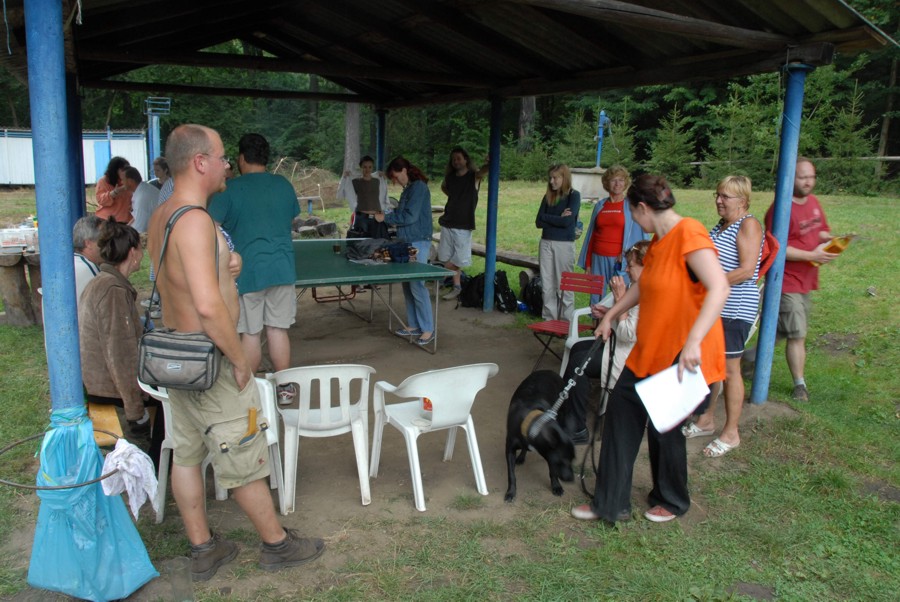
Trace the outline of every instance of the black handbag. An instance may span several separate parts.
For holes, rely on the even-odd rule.
[[[141,381],[152,386],[182,390],[201,391],[209,389],[217,379],[222,353],[205,332],[178,332],[168,329],[145,331],[140,340],[138,376]],[[193,206],[181,207],[170,218],[166,226],[159,262],[157,277],[161,271],[170,232],[176,221],[186,212],[193,209],[205,210],[202,206]],[[218,274],[218,239],[216,239],[216,261]],[[151,297],[155,297],[156,289],[155,280]],[[145,324],[150,324],[148,307]]]

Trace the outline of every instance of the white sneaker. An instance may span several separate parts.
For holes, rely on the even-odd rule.
[[[461,288],[454,287],[452,290],[441,297],[444,300],[453,300],[458,298],[461,292]]]

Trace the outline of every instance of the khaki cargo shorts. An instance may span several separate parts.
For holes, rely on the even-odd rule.
[[[197,466],[213,451],[212,462],[219,485],[229,490],[269,476],[268,444],[265,432],[258,428],[259,424],[265,422],[255,379],[251,378],[244,390],[239,390],[234,379],[231,363],[223,356],[217,380],[211,388],[205,391],[187,391],[169,390],[172,423],[170,429],[174,443],[174,463],[180,466]],[[256,434],[247,435],[250,408],[256,408]]]
[[[778,335],[790,339],[806,339],[807,333],[809,312],[811,307],[809,294],[793,293],[782,293],[780,300],[779,316],[777,328]]]

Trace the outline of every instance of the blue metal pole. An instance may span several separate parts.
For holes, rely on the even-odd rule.
[[[85,215],[85,192],[83,154],[82,128],[80,100],[78,94],[76,78],[72,75],[67,75],[66,82],[66,93],[68,116],[68,143],[73,160],[69,164],[69,179],[72,195],[70,200],[72,204],[69,208],[70,229],[77,220]]]
[[[494,309],[494,278],[496,270],[496,257],[499,193],[499,180],[501,145],[502,99],[494,96],[491,100],[491,109],[489,143],[488,201],[486,223],[485,278],[483,309],[487,313]]]
[[[597,146],[596,163],[595,167],[600,168],[604,131],[609,121],[604,110],[601,110],[598,121]]]
[[[148,166],[147,179],[153,178],[153,163],[155,159],[161,155],[161,150],[159,126],[159,116],[151,113],[148,117],[148,129],[149,147]]]
[[[376,111],[376,170],[383,171],[385,164],[385,148],[386,126],[386,112],[383,108]]]
[[[772,232],[779,240],[780,248],[775,261],[767,275],[760,324],[754,374],[750,398],[751,403],[762,404],[767,400],[771,375],[777,324],[787,245],[788,230],[792,204],[794,179],[797,159],[806,74],[815,68],[806,64],[797,63],[786,65],[787,81],[781,128],[781,135],[772,228]]]
[[[62,409],[84,404],[77,326],[70,210],[74,203],[69,171],[58,166],[75,162],[67,138],[68,127],[65,82],[62,4],[57,0],[25,0],[27,57],[31,118],[34,135],[33,149],[36,180],[35,188],[41,240],[41,261],[45,328],[52,409]]]

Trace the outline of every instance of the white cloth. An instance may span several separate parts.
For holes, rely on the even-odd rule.
[[[359,173],[351,173],[351,175],[344,175],[340,180],[336,196],[337,198],[347,200],[351,213],[355,213],[358,202],[356,192],[353,186],[353,179],[361,177]],[[383,212],[387,213],[391,211],[391,207],[388,196],[387,182],[384,176],[379,172],[373,172],[372,177],[378,179],[379,183],[379,202]]]
[[[83,255],[75,251],[74,256],[74,265],[76,292],[76,308],[80,303],[80,297],[87,285],[99,272],[99,267],[94,263]]]
[[[102,473],[106,474],[118,468],[116,473],[102,481],[103,490],[107,496],[120,494],[124,491],[128,493],[129,505],[133,516],[137,520],[141,506],[149,499],[155,512],[159,512],[159,504],[157,500],[157,490],[158,484],[153,464],[149,456],[140,449],[124,439],[120,438],[116,443],[115,449],[105,457]]]

